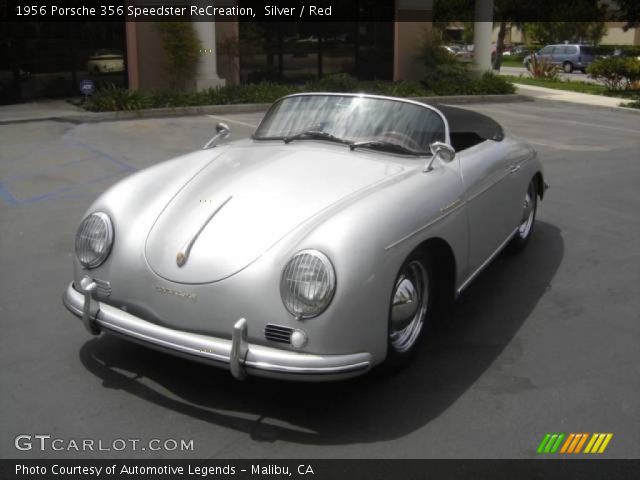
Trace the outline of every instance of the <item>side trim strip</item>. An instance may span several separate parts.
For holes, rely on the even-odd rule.
[[[460,295],[463,290],[470,284],[472,280],[476,278],[483,269],[500,253],[507,244],[513,237],[519,228],[517,226],[499,246],[469,277],[465,280],[457,290],[457,294]]]
[[[500,177],[496,178],[491,184],[486,185],[479,191],[474,193],[466,199],[467,201],[471,201],[476,198],[483,194],[495,186],[506,178],[511,174],[509,168],[505,168]]]
[[[431,221],[396,241],[390,244],[384,248],[385,252],[393,248],[414,236],[426,229],[439,222],[462,207],[468,203],[464,200],[458,199],[456,205],[451,204],[441,209],[446,211]],[[447,210],[445,209],[450,208]]]

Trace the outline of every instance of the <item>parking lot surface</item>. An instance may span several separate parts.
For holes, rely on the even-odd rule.
[[[79,321],[63,308],[60,296],[71,278],[74,234],[83,212],[102,191],[132,172],[202,146],[214,133],[215,122],[225,120],[232,129],[231,140],[248,136],[262,114],[151,119],[76,125],[62,122],[32,122],[0,126],[0,365],[0,455],[5,458],[77,457],[84,458],[161,457],[236,458],[535,458],[538,444],[547,432],[613,432],[604,458],[640,457],[640,216],[640,116],[567,104],[525,102],[466,106],[494,117],[514,134],[528,139],[540,154],[551,187],[540,209],[534,236],[524,254],[499,256],[473,283],[453,307],[447,322],[430,334],[413,363],[393,376],[374,375],[335,384],[301,384],[252,379],[238,383],[225,371],[175,358],[108,336],[89,337]],[[61,450],[15,449],[15,437],[42,434],[65,440]],[[149,440],[193,440],[193,450],[150,451]],[[77,451],[67,447],[70,440],[99,439],[108,450]],[[114,450],[114,439],[138,439],[137,449]]]

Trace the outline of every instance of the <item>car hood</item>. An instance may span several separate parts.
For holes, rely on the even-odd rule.
[[[219,281],[242,270],[295,228],[324,210],[356,194],[376,187],[400,175],[406,169],[402,165],[384,160],[377,154],[350,151],[344,147],[330,145],[319,147],[317,142],[304,142],[288,145],[255,142],[247,145],[221,147],[217,157],[182,186],[168,203],[155,221],[147,237],[145,251],[148,264],[155,273],[170,281],[195,284]]]

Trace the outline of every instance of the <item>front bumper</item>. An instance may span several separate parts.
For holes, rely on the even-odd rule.
[[[238,379],[243,379],[246,374],[268,377],[298,380],[335,380],[358,376],[371,368],[371,354],[361,353],[338,355],[319,355],[278,349],[260,345],[249,344],[247,340],[247,321],[239,318],[234,327],[231,340],[214,337],[172,329],[149,322],[111,305],[99,301],[94,298],[95,285],[89,277],[85,277],[81,283],[81,289],[77,289],[73,282],[68,285],[63,297],[63,303],[70,312],[81,318],[89,331],[94,334],[106,331],[138,343],[179,356],[202,362],[230,370],[233,376]]]

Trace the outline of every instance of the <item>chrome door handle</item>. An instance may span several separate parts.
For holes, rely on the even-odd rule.
[[[510,167],[510,173],[515,173],[522,167],[519,165],[514,165]]]

